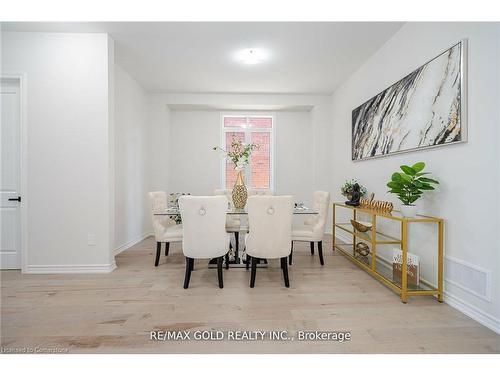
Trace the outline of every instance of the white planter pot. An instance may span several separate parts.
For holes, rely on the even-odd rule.
[[[401,205],[401,212],[403,217],[405,217],[412,218],[416,216],[417,212],[417,206],[413,205]]]

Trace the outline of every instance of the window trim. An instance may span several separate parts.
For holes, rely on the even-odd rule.
[[[245,183],[249,189],[258,190],[270,190],[273,194],[275,191],[275,160],[276,144],[275,140],[276,122],[276,115],[272,112],[220,112],[220,147],[225,148],[226,133],[231,132],[236,132],[240,131],[245,133],[245,144],[251,141],[250,137],[252,132],[266,132],[270,134],[270,174],[269,189],[253,189],[249,183],[251,174],[251,166],[250,164],[247,170],[250,173],[245,173]],[[227,117],[243,117],[247,118],[247,124],[249,118],[254,117],[267,118],[271,118],[272,122],[272,128],[240,128],[236,127],[232,128],[224,128],[224,119]],[[220,168],[220,185],[221,189],[226,190],[226,160],[221,157]]]

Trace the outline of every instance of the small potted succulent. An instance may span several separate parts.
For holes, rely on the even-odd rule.
[[[341,190],[341,195],[342,195],[350,200],[352,199],[352,195],[353,187],[356,183],[359,185],[360,198],[365,196],[367,192],[367,190],[365,187],[358,183],[356,179],[350,179],[352,180],[348,180],[342,185]]]
[[[390,188],[389,192],[397,195],[402,203],[401,208],[401,212],[404,217],[415,217],[417,208],[414,204],[422,195],[426,191],[434,190],[433,184],[439,184],[439,182],[430,178],[424,176],[429,174],[429,172],[423,172],[425,166],[425,162],[419,162],[411,166],[404,165],[400,166],[401,172],[396,172],[392,174],[391,179],[386,185]]]

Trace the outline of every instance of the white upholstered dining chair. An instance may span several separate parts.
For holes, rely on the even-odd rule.
[[[273,194],[274,193],[270,190],[266,189],[248,189],[248,197],[256,195],[261,196],[272,196]]]
[[[161,253],[161,244],[165,242],[165,256],[168,256],[170,242],[178,242],[182,241],[183,233],[183,229],[182,225],[178,225],[166,215],[155,215],[155,213],[165,213],[167,206],[167,193],[163,191],[148,192],[150,204],[150,209],[155,239],[157,247],[155,262],[155,266],[158,266]]]
[[[194,268],[194,259],[204,259],[217,258],[219,288],[223,288],[223,284],[222,265],[224,256],[228,253],[229,247],[229,234],[226,233],[226,216],[228,201],[226,197],[222,196],[183,196],[179,198],[179,207],[183,224],[183,237],[182,244],[183,252],[186,258],[186,271],[184,283],[184,289],[188,289],[191,273]]]
[[[247,228],[243,228],[241,220],[238,215],[227,215],[226,224],[226,232],[234,234],[235,238],[235,244],[236,252],[240,251],[239,250],[239,235],[240,231],[247,231]],[[248,189],[247,191],[248,197],[256,195],[267,195],[265,196],[273,195],[271,190],[263,189]],[[214,190],[214,195],[226,196],[232,207],[233,206],[232,199],[232,194],[231,190],[221,189]]]
[[[289,288],[289,283],[287,259],[291,251],[291,238],[293,207],[293,196],[252,196],[248,198],[247,205],[249,225],[249,232],[246,236],[246,255],[250,257],[251,263],[251,274],[250,287],[253,288],[255,284],[257,261],[261,259],[274,259],[279,258],[281,262],[285,286]]]
[[[324,234],[330,202],[330,193],[323,191],[315,191],[313,194],[313,202],[312,209],[319,214],[313,215],[304,221],[303,225],[293,227],[292,232],[292,249],[289,258],[289,264],[292,265],[293,249],[293,241],[310,242],[311,255],[314,255],[314,245],[317,241],[319,259],[321,265],[324,265],[324,261],[322,249],[322,241]]]

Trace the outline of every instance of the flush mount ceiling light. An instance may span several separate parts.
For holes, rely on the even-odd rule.
[[[262,62],[267,58],[267,54],[264,50],[257,48],[249,48],[238,51],[236,55],[237,60],[250,65],[257,64]]]

